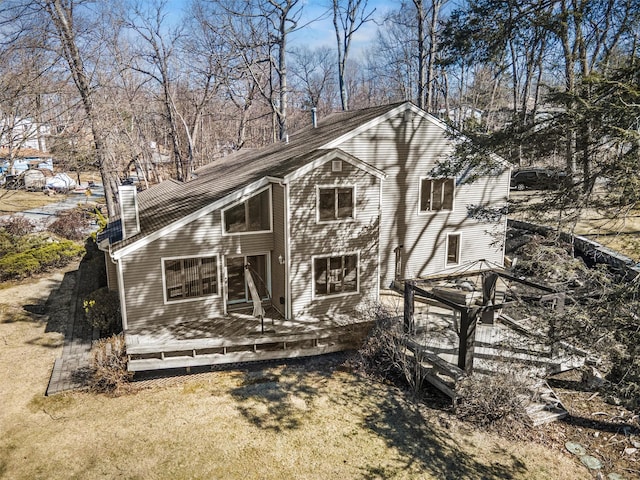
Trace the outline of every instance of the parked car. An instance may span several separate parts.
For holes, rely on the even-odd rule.
[[[566,181],[567,177],[566,173],[549,169],[537,168],[528,168],[519,170],[512,172],[510,184],[510,188],[522,191],[526,189],[542,190],[543,189],[559,189]]]

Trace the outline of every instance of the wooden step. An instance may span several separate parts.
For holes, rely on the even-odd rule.
[[[548,409],[550,408],[545,408],[534,412],[528,413],[533,425],[533,426],[537,426],[549,423],[564,418],[568,415],[567,411],[561,408],[555,408]]]

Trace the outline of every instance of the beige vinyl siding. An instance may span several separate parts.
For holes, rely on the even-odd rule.
[[[342,172],[332,172],[330,161],[301,178],[292,181],[290,185],[291,276],[292,312],[295,318],[300,319],[312,317],[320,318],[336,313],[347,314],[368,298],[377,298],[378,292],[377,275],[379,220],[379,180],[380,179],[344,161]],[[320,256],[333,256],[359,253],[359,266],[358,271],[359,293],[339,296],[313,297],[314,282],[312,276],[312,258]],[[317,223],[317,186],[355,186],[355,219],[342,221],[323,223]]]
[[[221,214],[218,210],[131,253],[121,260],[123,271],[128,329],[134,330],[190,320],[200,320],[222,316],[224,312],[224,293],[222,289],[224,284],[223,255],[248,255],[268,252],[273,249],[273,233],[253,233],[241,235],[222,235],[221,222]],[[162,263],[162,258],[211,256],[216,254],[219,277],[218,295],[173,303],[165,303],[164,298]]]
[[[272,304],[283,316],[285,313],[285,304],[280,302],[281,297],[284,299],[286,295],[285,282],[285,265],[280,263],[280,258],[286,259],[285,246],[285,223],[284,219],[285,205],[285,187],[275,184],[272,186],[273,192],[273,248],[271,258],[272,298]]]
[[[110,256],[107,251],[105,254],[105,260],[106,268],[107,284],[108,290],[116,292],[118,291],[117,274],[117,268],[115,263],[111,261]]]
[[[503,264],[503,247],[492,245],[496,238],[487,232],[504,229],[504,221],[491,225],[483,224],[467,217],[467,205],[492,204],[501,206],[505,204],[509,173],[505,171],[498,181],[483,179],[470,185],[456,186],[453,211],[443,211],[418,214],[420,179],[426,177],[439,159],[445,159],[452,148],[451,140],[440,125],[412,113],[410,122],[403,122],[403,114],[382,123],[341,144],[339,148],[385,172],[388,176],[383,182],[382,207],[380,232],[381,258],[381,289],[389,286],[393,279],[395,268],[395,248],[403,244],[403,278],[412,278],[436,272],[445,268],[445,245],[447,233],[461,233],[461,263],[482,259]]]

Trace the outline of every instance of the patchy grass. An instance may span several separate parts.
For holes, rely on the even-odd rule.
[[[20,190],[10,190],[0,189],[0,215],[9,214],[23,211],[43,206],[51,203],[55,203],[64,199],[64,195],[59,194],[48,196],[41,192],[31,192]]]
[[[592,239],[611,249],[628,256],[636,261],[640,261],[640,212],[634,212],[621,218],[610,219],[602,217],[595,213],[589,217],[591,218],[581,220],[576,227],[576,233],[587,236]]]
[[[155,479],[212,478],[308,479],[379,478],[410,479],[584,479],[590,475],[571,455],[533,443],[509,441],[465,427],[446,412],[408,402],[403,393],[391,386],[364,380],[341,367],[332,357],[276,366],[261,366],[248,370],[212,372],[135,383],[129,394],[117,397],[79,392],[43,397],[55,357],[60,355],[64,330],[42,317],[30,321],[13,321],[9,318],[21,305],[51,302],[65,276],[61,273],[0,291],[0,303],[13,307],[5,308],[0,326],[0,422],[0,477],[13,479],[106,478]]]
[[[591,209],[586,209],[580,212],[580,217],[575,224],[575,233],[589,237],[606,247],[621,253],[635,260],[640,262],[640,211],[636,210],[622,213],[616,217],[605,215],[601,212]],[[518,220],[541,224],[557,225],[557,211],[550,211],[535,207],[543,202],[543,198],[538,191],[516,192],[512,191],[510,195],[513,211],[508,217]],[[575,219],[565,213],[565,220],[572,220],[567,227],[568,229]]]

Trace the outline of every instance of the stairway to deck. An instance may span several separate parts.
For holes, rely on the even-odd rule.
[[[533,388],[531,397],[522,399],[527,403],[526,412],[530,419],[533,426],[537,426],[555,421],[566,417],[568,413],[559,398],[546,382],[545,381]]]

